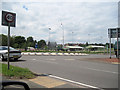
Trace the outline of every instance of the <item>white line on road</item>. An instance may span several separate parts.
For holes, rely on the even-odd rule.
[[[74,81],[67,79],[56,76],[52,75],[49,75],[50,77],[58,79],[72,83],[80,85],[91,88],[101,89],[100,88],[90,85],[89,85],[82,83]]]
[[[48,60],[53,60],[53,61],[57,59],[45,59]]]
[[[98,71],[106,72],[116,74],[118,74],[118,72],[115,72],[102,70],[90,68],[86,68],[86,69]]]
[[[46,63],[47,61],[47,63],[58,64],[57,62],[54,62],[41,60],[32,59],[32,60],[40,62],[42,62]]]
[[[96,71],[100,71],[109,73],[118,74],[118,72],[115,72],[103,70],[97,69],[86,67],[80,67],[82,68],[92,70]],[[31,59],[35,61],[40,61],[49,63],[58,64],[57,62],[50,62],[53,60],[57,60],[55,59],[45,59],[48,60],[52,60],[50,61],[45,61],[41,60]],[[73,59],[63,59],[66,60],[75,60]]]
[[[65,60],[69,60],[67,61],[72,60],[76,60],[74,59],[63,59]]]

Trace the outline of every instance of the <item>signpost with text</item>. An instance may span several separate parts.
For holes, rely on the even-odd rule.
[[[8,63],[8,71],[9,69],[9,65],[10,57],[9,59],[10,55],[10,47],[9,49],[10,45],[10,26],[13,27],[17,26],[16,25],[15,21],[16,23],[16,14],[11,12],[3,11],[2,12],[2,25],[4,26],[8,26],[8,61],[7,59]]]
[[[119,55],[118,50],[119,52],[118,48],[119,50],[118,45],[119,47],[118,43],[119,45],[118,40],[119,37],[120,39],[120,28],[109,28],[108,31],[108,35],[110,39],[110,45],[109,43],[110,51],[110,59],[111,57],[111,38],[117,38],[117,57],[119,60]]]

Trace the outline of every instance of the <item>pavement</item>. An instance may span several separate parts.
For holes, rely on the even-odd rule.
[[[31,89],[38,88],[87,88],[87,87],[80,85],[82,86],[78,85],[71,83],[60,80],[53,78],[52,78],[48,76],[39,76],[33,79],[13,79],[7,78],[3,76],[1,76],[2,78],[2,80],[6,80],[17,81],[21,81],[27,83],[28,85]]]

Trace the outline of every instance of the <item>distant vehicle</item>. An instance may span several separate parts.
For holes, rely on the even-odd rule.
[[[21,51],[19,50],[13,49],[15,48],[10,47],[10,59],[18,60],[22,55],[21,56]],[[0,46],[0,55],[2,60],[7,60],[8,56],[8,46]]]
[[[34,47],[27,47],[27,50],[32,51],[36,50],[35,49]]]
[[[117,57],[117,42],[116,40],[114,47],[114,49],[116,57]],[[120,56],[120,41],[118,41],[118,53]]]

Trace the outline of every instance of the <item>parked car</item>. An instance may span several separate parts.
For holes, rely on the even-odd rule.
[[[21,51],[19,50],[13,49],[15,48],[10,47],[10,59],[18,60],[22,55],[21,56]],[[7,60],[8,56],[8,46],[0,46],[0,55],[2,60]]]
[[[114,49],[116,57],[117,57],[117,42],[116,40],[114,47]],[[120,41],[118,41],[118,53],[120,56]]]

